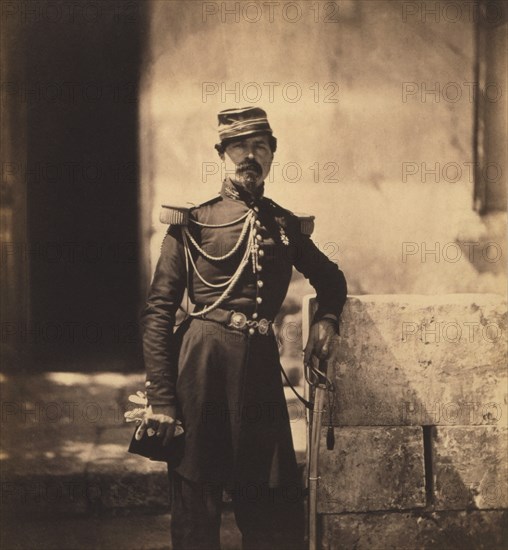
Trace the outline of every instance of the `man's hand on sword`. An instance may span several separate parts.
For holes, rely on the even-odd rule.
[[[333,360],[337,352],[337,344],[336,346],[338,324],[336,320],[327,318],[323,318],[311,326],[307,343],[304,352],[304,364],[311,364],[311,357],[314,356],[320,360]]]

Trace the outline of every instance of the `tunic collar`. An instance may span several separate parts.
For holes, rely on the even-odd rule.
[[[222,197],[226,197],[235,200],[243,202],[250,207],[257,205],[263,197],[264,189],[264,182],[260,187],[255,197],[252,195],[243,188],[232,181],[228,176],[223,182],[220,194]]]

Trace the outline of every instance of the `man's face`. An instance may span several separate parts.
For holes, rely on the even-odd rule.
[[[220,156],[226,163],[226,174],[230,175],[231,179],[251,193],[255,192],[262,184],[270,170],[273,159],[273,154],[270,147],[268,134],[256,136],[241,138],[228,144],[225,150],[225,155]]]

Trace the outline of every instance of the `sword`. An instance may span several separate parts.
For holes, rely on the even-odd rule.
[[[309,373],[306,377],[310,388],[314,387],[314,395],[311,420],[309,428],[309,444],[310,448],[308,470],[308,519],[309,531],[308,535],[309,543],[309,550],[317,550],[317,498],[318,482],[320,478],[318,474],[319,468],[319,457],[320,439],[324,404],[327,391],[334,391],[333,385],[326,374],[327,370],[327,360],[319,360],[319,369],[309,367]],[[328,450],[332,450],[334,445],[334,436],[333,427],[331,421],[327,433],[327,446]],[[330,409],[330,420],[331,420],[331,407]]]

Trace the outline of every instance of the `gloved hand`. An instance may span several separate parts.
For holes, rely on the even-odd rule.
[[[146,431],[149,437],[153,437],[155,435],[162,439],[162,446],[168,446],[175,435],[175,432],[177,425],[175,420],[176,416],[176,407],[172,406],[167,406],[155,405],[148,408],[147,413],[141,423],[135,435],[136,440],[141,440]]]
[[[307,365],[311,363],[311,357],[314,356],[319,360],[326,360],[335,358],[337,350],[337,322],[327,318],[323,318],[311,326],[307,343],[304,352],[304,364]]]

